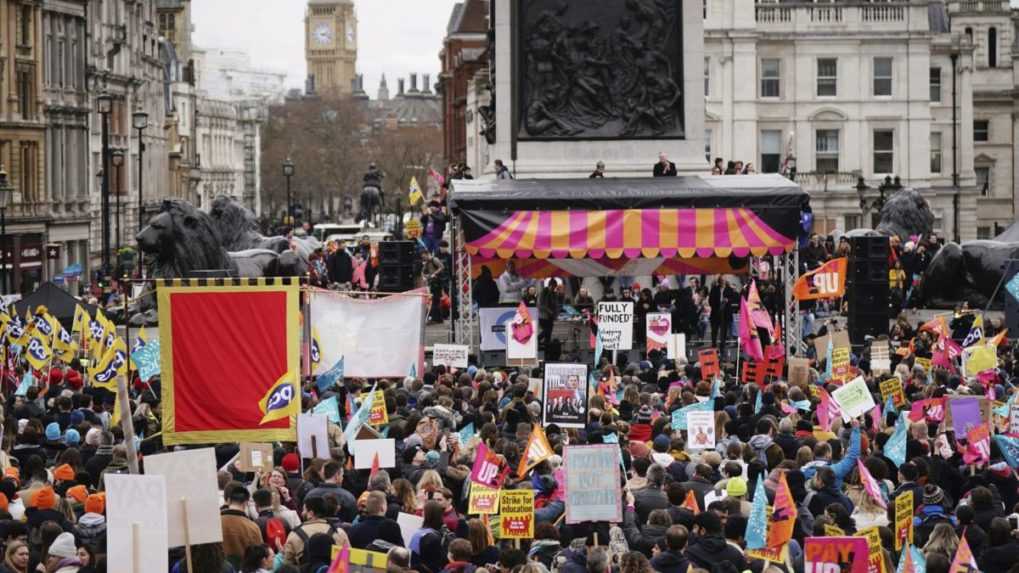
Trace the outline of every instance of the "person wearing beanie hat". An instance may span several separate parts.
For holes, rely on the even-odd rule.
[[[68,447],[75,447],[79,445],[81,440],[80,435],[78,431],[70,427],[65,433],[64,440]]]
[[[69,425],[72,427],[77,427],[84,423],[85,419],[84,414],[79,410],[75,410],[70,413],[69,418]]]
[[[649,442],[652,437],[652,411],[649,405],[644,405],[637,412],[631,425],[628,439],[632,441]]]
[[[49,378],[49,382],[50,386],[56,386],[60,384],[64,379],[64,372],[60,368],[54,367],[50,369]]]
[[[66,373],[64,377],[65,381],[69,387],[76,391],[82,390],[83,384],[83,379],[81,375],[78,371],[71,369]]]
[[[30,530],[40,526],[47,521],[55,521],[66,531],[71,531],[71,525],[64,514],[57,509],[59,500],[52,486],[47,485],[25,494],[28,500],[25,512],[26,524]]]
[[[738,501],[740,505],[740,514],[744,517],[749,518],[752,509],[752,505],[746,498],[748,491],[748,487],[746,479],[742,477],[734,477],[727,480],[726,486],[725,490],[728,498]]]
[[[281,463],[281,467],[289,474],[298,474],[300,470],[300,459],[296,453],[290,452],[283,456]]]
[[[84,504],[88,496],[88,491],[85,485],[77,485],[67,489],[66,493],[66,497],[73,500],[79,504]]]
[[[948,523],[955,529],[958,524],[957,518],[946,508],[944,491],[938,486],[933,484],[926,484],[923,489],[923,504],[915,514],[913,523],[914,527],[914,544],[920,547],[926,544],[935,527],[941,523]]]
[[[81,543],[95,547],[105,547],[107,526],[105,515],[105,492],[100,492],[87,496],[84,506],[85,513],[79,518],[74,530],[75,534]]]
[[[60,440],[61,436],[61,432],[59,424],[56,422],[50,422],[45,428],[45,440],[53,442]]]
[[[71,481],[75,479],[75,473],[73,468],[68,464],[63,464],[53,469],[53,478],[55,483],[58,483],[62,481]]]
[[[45,563],[46,565],[46,571],[50,571],[54,573],[76,573],[79,569],[81,564],[77,557],[77,550],[73,534],[65,532],[59,534],[48,549]]]

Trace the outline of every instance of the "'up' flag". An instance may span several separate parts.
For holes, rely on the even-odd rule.
[[[524,453],[521,459],[518,469],[518,479],[522,479],[531,468],[552,456],[552,449],[541,426],[535,425],[530,436]]]
[[[864,487],[866,493],[882,508],[887,508],[887,504],[877,482],[861,460],[857,459],[857,467],[860,477],[861,482]]]
[[[424,197],[421,191],[418,183],[416,177],[412,177],[409,185],[408,196],[409,201],[412,206],[417,204],[418,202],[423,201]]]
[[[829,299],[842,298],[845,292],[848,258],[837,258],[829,261],[812,271],[806,273],[797,279],[793,289],[793,293],[796,299],[802,301],[806,300]]]
[[[781,472],[778,485],[775,492],[774,507],[770,520],[767,537],[767,547],[772,548],[780,548],[791,540],[795,522],[798,515],[787,481],[785,472]]]
[[[744,538],[748,549],[762,549],[766,547],[767,525],[767,495],[764,486],[764,479],[758,479],[752,504],[751,512],[747,523],[747,527]]]
[[[984,339],[983,330],[983,316],[978,314],[975,318],[970,330],[962,344],[963,347],[967,347],[982,341]]]
[[[953,561],[948,573],[967,573],[979,571],[967,539],[965,534],[966,530],[964,529]]]

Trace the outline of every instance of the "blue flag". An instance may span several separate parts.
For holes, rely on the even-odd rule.
[[[721,379],[717,379],[712,383],[711,399],[723,397],[721,386]]]
[[[745,538],[747,549],[760,549],[766,547],[767,517],[767,495],[764,486],[764,481],[763,476],[759,476],[757,482],[750,515],[747,523],[747,527],[744,538]]]
[[[903,547],[896,573],[925,573],[926,569],[926,562],[923,552],[913,545],[909,544]],[[911,570],[906,570],[906,553],[907,549],[912,562],[912,566]]]
[[[458,435],[459,443],[461,447],[465,447],[468,442],[474,437],[475,433],[475,427],[473,421],[459,431]]]
[[[341,420],[339,414],[337,397],[334,395],[327,399],[321,401],[313,408],[312,412],[316,414],[325,414],[331,423],[339,424]]]
[[[31,369],[27,369],[15,393],[16,396],[23,396],[27,395],[27,390],[35,384],[34,376]]]
[[[907,419],[908,413],[901,412],[897,421],[892,435],[886,443],[884,450],[885,455],[898,467],[905,463],[907,434],[909,424]]]
[[[833,339],[830,335],[826,352],[826,365],[824,374],[820,378],[819,382],[823,384],[833,378],[833,368],[832,364],[833,360]]]
[[[762,396],[763,392],[759,388],[756,395],[754,410],[755,415],[759,414],[763,406]]]
[[[895,411],[894,404],[894,395],[889,395],[885,402],[884,407],[883,405],[885,416],[887,413]]]
[[[1011,468],[1015,469],[1019,468],[1019,439],[999,434],[993,436],[1006,462]]]
[[[132,353],[131,357],[135,364],[141,381],[147,382],[153,377],[161,373],[160,352],[160,342],[158,338],[148,342],[145,342]]]
[[[714,400],[707,400],[707,401],[696,403],[677,410],[672,413],[672,428],[678,430],[687,430],[687,422],[686,418],[688,413],[692,411],[714,411]]]
[[[811,404],[809,400],[802,400],[798,401],[792,401],[791,404],[797,409],[809,412],[811,408]]]
[[[328,370],[320,374],[316,378],[316,388],[320,394],[335,387],[338,382],[342,382],[344,375],[344,357],[341,356],[339,360]]]
[[[417,371],[416,367],[417,365],[416,363],[411,365],[411,369],[410,370],[409,375],[412,379],[417,377]]]
[[[363,398],[361,403],[355,414],[350,418],[344,431],[344,436],[348,444],[353,444],[357,431],[368,419],[372,406],[377,386],[373,386],[370,392]]]

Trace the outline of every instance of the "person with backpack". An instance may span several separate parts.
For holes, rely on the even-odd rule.
[[[335,544],[340,546],[350,544],[346,532],[326,520],[333,515],[327,510],[326,498],[320,497],[311,497],[304,501],[303,510],[304,522],[289,534],[283,550],[285,563],[300,565],[305,564],[304,557],[305,547],[311,537],[319,533],[323,533],[332,538]]]
[[[316,533],[310,537],[306,545],[306,558],[307,562],[303,564],[300,570],[301,573],[327,573],[331,562],[331,556],[333,541],[332,537],[325,533]]]
[[[396,521],[385,517],[387,510],[387,503],[385,493],[378,491],[367,492],[364,514],[357,519],[355,524],[349,529],[348,535],[352,548],[365,549],[377,541],[385,542],[393,546],[404,546],[400,527]]]
[[[260,489],[255,491],[252,496],[257,512],[256,522],[261,532],[264,542],[270,547],[278,548],[283,547],[291,530],[290,525],[282,518],[275,515],[272,506],[272,493],[266,489]]]
[[[447,564],[447,549],[450,544],[447,539],[453,537],[443,523],[444,508],[438,501],[430,500],[424,506],[422,527],[414,533],[410,541],[410,549],[412,553],[412,567],[423,573],[440,573]]]
[[[238,565],[243,557],[247,547],[262,544],[262,535],[258,525],[247,516],[246,509],[250,496],[249,492],[240,482],[231,482],[225,489],[228,506],[221,511],[223,539],[223,550],[226,557],[233,565]]]

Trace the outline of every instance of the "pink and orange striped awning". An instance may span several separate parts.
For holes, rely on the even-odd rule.
[[[488,258],[595,258],[678,258],[776,255],[792,251],[797,240],[782,235],[770,227],[752,210],[743,208],[668,208],[662,209],[520,211],[512,213],[499,225],[483,236],[464,245],[468,253]]]

